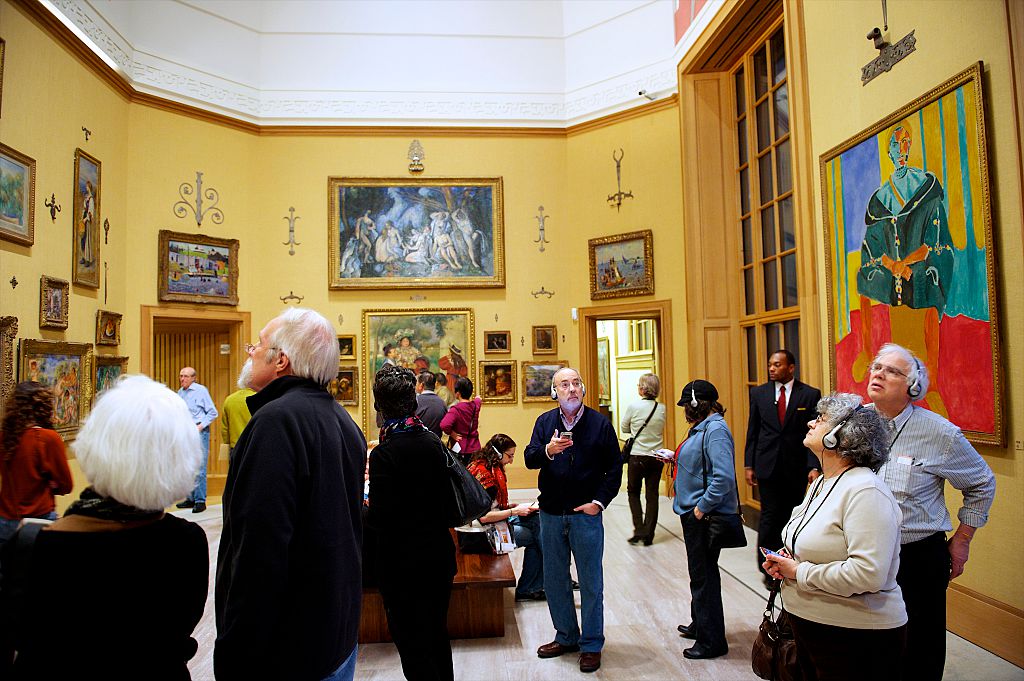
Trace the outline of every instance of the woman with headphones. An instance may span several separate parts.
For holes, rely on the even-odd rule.
[[[818,401],[816,418],[810,422],[804,444],[820,458],[823,473],[810,487],[803,502],[795,508],[783,532],[784,547],[761,547],[766,556],[763,566],[771,577],[782,580],[781,595],[794,632],[799,662],[807,679],[842,679],[887,678],[899,673],[905,643],[907,616],[902,594],[896,580],[899,564],[901,514],[895,498],[876,472],[888,458],[890,438],[886,420],[873,408],[862,407],[859,395],[835,393]]]

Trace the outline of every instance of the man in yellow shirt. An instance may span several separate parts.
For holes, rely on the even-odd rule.
[[[236,391],[228,396],[224,402],[220,414],[221,442],[232,450],[249,421],[252,417],[245,399],[256,392],[245,387]]]

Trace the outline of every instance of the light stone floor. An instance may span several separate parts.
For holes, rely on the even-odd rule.
[[[690,599],[684,547],[679,524],[668,498],[661,497],[659,527],[652,547],[631,546],[624,541],[631,533],[630,516],[624,492],[618,496],[605,514],[605,644],[601,669],[591,678],[630,681],[757,679],[750,670],[749,653],[767,596],[760,583],[750,548],[725,550],[720,561],[729,655],[714,660],[692,661],[682,658],[682,650],[693,643],[677,636],[675,626],[688,620]],[[535,648],[554,639],[547,608],[543,602],[514,603],[512,589],[505,589],[506,634],[504,638],[453,641],[455,678],[465,681],[539,681],[582,678],[575,654],[548,660],[537,659]],[[954,635],[949,633],[945,679],[949,681],[1024,681],[1024,670]],[[198,521],[208,534],[211,557],[210,588],[206,611],[195,633],[200,649],[190,666],[195,681],[213,681],[212,653],[215,634],[213,595],[216,556],[221,527],[221,506],[213,505],[203,514],[178,513],[188,519]],[[360,646],[355,678],[368,681],[399,681],[403,678],[397,653],[392,643]],[[512,490],[512,501],[533,500],[537,490]],[[522,550],[511,557],[517,575],[522,561]],[[755,543],[755,534],[747,530],[751,548]]]

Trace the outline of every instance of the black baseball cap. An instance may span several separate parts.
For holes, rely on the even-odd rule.
[[[682,406],[689,404],[694,396],[699,400],[712,402],[717,401],[719,394],[716,388],[711,382],[701,379],[697,379],[687,384],[683,389],[677,405]]]

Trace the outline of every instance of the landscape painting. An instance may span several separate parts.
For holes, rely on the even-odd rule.
[[[238,240],[227,239],[160,230],[158,254],[159,262],[158,287],[159,300],[234,305],[238,303],[237,287],[238,273]]]
[[[34,224],[36,169],[35,160],[0,142],[0,239],[24,245],[31,246],[34,242]]]
[[[654,294],[653,247],[653,233],[650,229],[619,235],[588,240],[590,267],[591,300]]]
[[[119,377],[127,373],[127,367],[128,357],[103,355],[97,355],[94,359],[96,366],[94,392],[94,400],[100,396],[102,392],[108,389],[114,385]]]
[[[560,369],[569,366],[566,361],[552,360],[543,363],[526,361],[522,361],[523,398],[523,402],[551,402],[551,384],[554,374]]]
[[[78,430],[80,421],[85,417],[92,397],[92,345],[88,344],[41,340],[23,339],[20,344],[19,381],[34,381],[54,390],[54,428],[66,440],[72,439]]]
[[[497,178],[391,179],[333,178],[328,181],[329,211],[329,286],[333,289],[367,288],[376,289],[505,287],[502,179]]]

